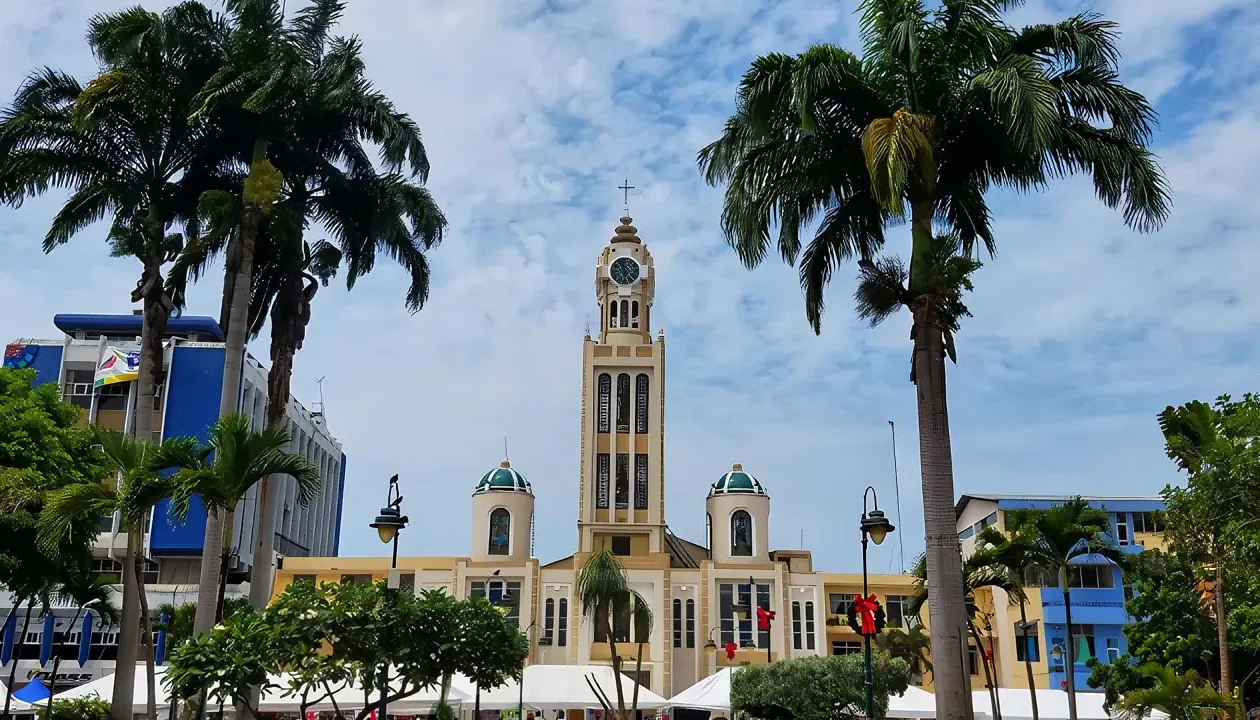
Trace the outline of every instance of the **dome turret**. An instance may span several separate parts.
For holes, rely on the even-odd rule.
[[[490,470],[481,477],[475,489],[474,494],[493,491],[519,492],[532,494],[531,484],[516,470],[511,467],[509,461],[504,460],[499,466]]]
[[[730,471],[722,475],[717,482],[712,485],[709,496],[732,494],[738,494],[767,495],[763,487],[753,475],[745,471],[740,463],[735,463]]]

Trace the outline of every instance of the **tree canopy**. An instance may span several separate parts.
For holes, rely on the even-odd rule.
[[[856,718],[864,714],[865,688],[863,657],[858,655],[799,658],[770,664],[745,666],[731,678],[731,710],[765,720],[830,720]],[[909,685],[911,671],[904,660],[891,658],[881,650],[875,654],[873,661],[873,696],[874,720],[882,720],[887,712],[889,695],[903,693]]]

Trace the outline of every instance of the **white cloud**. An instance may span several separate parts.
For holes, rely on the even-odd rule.
[[[330,423],[350,455],[342,551],[366,554],[380,551],[366,525],[383,496],[385,477],[400,472],[413,523],[402,539],[405,553],[464,554],[468,496],[478,476],[499,460],[505,435],[514,461],[538,492],[538,552],[548,559],[572,550],[577,497],[580,342],[586,321],[595,321],[591,270],[621,211],[620,181],[630,176],[632,213],[660,271],[654,323],[666,330],[668,347],[667,476],[670,525],[683,536],[703,540],[706,486],[736,461],[761,477],[773,496],[773,545],[795,548],[803,531],[822,568],[853,569],[861,487],[876,485],[885,506],[893,505],[888,419],[898,422],[903,535],[908,559],[922,546],[914,396],[904,315],[871,332],[850,319],[851,270],[842,270],[831,290],[821,338],[807,328],[794,270],[770,263],[750,274],[719,236],[720,191],[703,186],[694,167],[695,152],[716,135],[733,101],[734,85],[754,54],[828,40],[855,46],[853,5],[797,0],[762,7],[754,0],[641,3],[441,1],[413,5],[361,0],[352,4],[341,30],[362,36],[371,77],[420,124],[434,166],[430,186],[452,222],[449,238],[431,257],[435,278],[431,303],[415,317],[401,309],[407,279],[385,261],[350,294],[338,285],[319,292],[306,346],[297,359],[294,393],[308,400],[322,375]],[[1165,101],[1159,147],[1177,195],[1174,218],[1159,235],[1135,236],[1094,200],[1088,181],[1062,182],[1035,198],[994,197],[1002,253],[979,273],[972,318],[959,335],[960,365],[950,372],[957,491],[1152,493],[1176,476],[1163,457],[1152,415],[1165,404],[1253,387],[1258,320],[1256,235],[1260,85],[1215,54],[1198,61],[1195,39],[1211,23],[1221,47],[1254,48],[1260,32],[1241,2],[1181,3],[1102,2],[1097,7],[1122,23],[1127,76]],[[0,217],[0,338],[53,335],[53,312],[126,311],[136,269],[127,260],[107,260],[100,233],[87,233],[46,257],[38,245],[56,200],[48,197]],[[0,92],[11,92],[30,68],[49,63],[85,76],[93,66],[81,40],[87,15],[124,3],[60,0],[32,5],[0,19]],[[195,289],[193,312],[217,314],[216,280]],[[1023,13],[1029,20],[1076,12],[1034,3]],[[874,567],[888,567],[896,551],[892,544],[877,549]]]

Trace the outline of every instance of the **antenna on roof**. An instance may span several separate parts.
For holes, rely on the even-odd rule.
[[[325,407],[324,402],[324,398],[322,390],[322,386],[326,376],[322,376],[316,379],[319,395],[319,409],[312,414],[316,414],[323,415]]]
[[[504,457],[505,461],[511,462],[510,461],[508,450],[508,439],[506,435],[504,438]]]

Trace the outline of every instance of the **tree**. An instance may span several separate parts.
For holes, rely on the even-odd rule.
[[[1190,670],[1180,673],[1168,667],[1153,663],[1140,667],[1140,673],[1152,681],[1151,687],[1130,690],[1116,706],[1122,717],[1137,720],[1149,716],[1154,711],[1165,713],[1170,720],[1198,720],[1219,716],[1221,710],[1238,711],[1236,704],[1229,698],[1219,693],[1201,679],[1197,672]]]
[[[172,273],[178,288],[186,273],[196,277],[216,254],[226,249],[230,274],[225,282],[224,317],[248,300],[248,332],[254,336],[271,320],[271,366],[268,376],[268,423],[284,421],[294,359],[302,345],[311,315],[311,303],[320,283],[327,284],[345,258],[347,288],[373,269],[378,252],[387,254],[406,270],[412,279],[405,301],[408,309],[416,313],[427,300],[430,270],[424,253],[440,242],[447,221],[424,186],[430,165],[416,124],[368,81],[359,40],[328,36],[340,18],[344,3],[333,0],[313,0],[285,27],[278,0],[235,0],[241,60],[227,67],[205,95],[205,101],[245,110],[263,142],[280,184],[270,212],[252,212],[244,194],[212,193],[202,207],[212,231],[186,249]],[[270,558],[276,510],[275,484],[264,479],[256,558]],[[270,599],[272,567],[266,562],[254,563],[250,599],[260,608]],[[308,243],[303,234],[310,219],[327,228],[334,240]],[[384,172],[377,171],[365,142],[377,147]],[[249,283],[242,283],[245,262],[252,263]],[[244,332],[233,316],[228,325],[231,333]],[[245,249],[245,236],[253,238],[253,249]],[[244,13],[259,17],[257,22],[246,21]]]
[[[912,676],[920,677],[933,671],[930,656],[930,638],[921,624],[913,623],[903,630],[888,629],[875,636],[876,646],[882,651],[887,653],[893,658],[905,661]]]
[[[174,302],[164,290],[163,266],[178,254],[184,236],[167,230],[179,224],[189,238],[198,235],[196,204],[201,193],[215,186],[221,158],[217,153],[219,127],[205,119],[189,119],[188,107],[220,64],[226,27],[221,18],[196,1],[188,0],[157,14],[138,7],[91,18],[87,40],[98,61],[99,74],[85,86],[68,74],[47,67],[36,71],[22,84],[11,106],[0,115],[0,200],[14,204],[53,188],[70,190],[71,195],[54,218],[44,240],[44,251],[51,251],[88,226],[110,218],[108,237],[113,255],[138,258],[143,270],[130,298],[143,307],[136,397],[134,435],[145,440],[152,438],[155,391],[162,377],[163,337]],[[139,600],[131,590],[125,590],[113,704],[114,720],[130,720]],[[138,547],[138,538],[132,537],[127,547]],[[144,43],[127,41],[142,36]]]
[[[1031,563],[1056,578],[1064,596],[1065,624],[1067,651],[1065,666],[1070,720],[1076,720],[1075,675],[1073,652],[1071,586],[1069,571],[1072,566],[1093,556],[1122,568],[1127,565],[1128,559],[1110,538],[1110,522],[1106,512],[1092,508],[1088,502],[1078,496],[1047,510],[1014,510],[1006,512],[1006,525],[1008,532],[1018,537],[1017,541],[1029,549]]]
[[[121,638],[133,621],[137,624],[132,633],[138,633],[147,649],[148,709],[149,717],[156,717],[156,694],[154,670],[153,631],[143,580],[143,548],[140,542],[149,513],[157,502],[178,490],[174,480],[158,475],[165,468],[158,459],[165,452],[169,453],[180,440],[166,440],[159,446],[115,432],[93,427],[96,448],[109,468],[116,473],[116,480],[109,482],[74,484],[50,493],[40,514],[38,525],[38,544],[48,553],[72,535],[73,528],[89,519],[94,523],[106,515],[117,515],[121,530],[127,534],[128,548],[123,576],[124,595],[119,652],[122,653]],[[140,617],[132,618],[127,615],[126,598],[128,593],[135,593]],[[118,689],[116,685],[111,705],[117,713]],[[129,689],[127,709],[131,709]],[[122,671],[121,664],[115,672]]]
[[[975,554],[976,562],[997,568],[1019,591],[1009,595],[1009,600],[1019,606],[1021,628],[1028,629],[1027,612],[1027,595],[1023,590],[1024,580],[1028,572],[1040,570],[1036,563],[1036,549],[1033,536],[1026,534],[1006,535],[989,525],[977,536],[976,543],[979,548]],[[1025,667],[1028,684],[1033,720],[1038,720],[1039,715],[1032,657],[1025,647]]]
[[[318,468],[303,456],[286,452],[290,439],[286,425],[271,424],[260,432],[251,431],[249,419],[243,414],[233,413],[222,417],[209,428],[207,445],[200,445],[194,438],[183,438],[163,445],[157,460],[161,466],[178,469],[172,478],[177,489],[171,500],[171,516],[182,520],[187,514],[194,495],[198,496],[212,516],[224,517],[243,500],[250,488],[272,473],[288,475],[295,479],[298,503],[305,506],[319,494],[321,482]],[[222,579],[216,576],[210,578],[212,597],[216,597]],[[211,620],[216,622],[221,618],[217,602]],[[202,609],[198,592],[198,613]],[[216,549],[222,549],[222,536]]]
[[[577,582],[579,599],[584,614],[590,616],[596,628],[596,638],[602,633],[608,643],[613,671],[616,697],[615,707],[605,701],[606,691],[591,688],[618,720],[631,720],[637,711],[638,683],[628,708],[623,691],[623,661],[617,650],[618,635],[613,622],[614,615],[620,614],[628,619],[626,630],[633,630],[639,648],[635,668],[635,678],[641,671],[643,643],[648,636],[652,622],[652,612],[646,601],[630,587],[623,567],[610,550],[601,549],[589,556],[578,574]],[[625,642],[630,639],[623,634]]]
[[[1186,488],[1168,487],[1163,493],[1167,509],[1168,535],[1172,548],[1210,566],[1214,575],[1212,584],[1216,617],[1221,691],[1227,695],[1233,690],[1226,604],[1226,567],[1229,557],[1246,545],[1242,538],[1255,532],[1251,527],[1257,512],[1256,494],[1260,488],[1260,398],[1248,393],[1240,403],[1222,395],[1212,406],[1197,400],[1178,407],[1168,407],[1157,416],[1166,442],[1166,454],[1191,476]]]
[[[735,111],[718,140],[702,149],[697,160],[708,183],[726,186],[721,228],[746,266],[759,266],[775,241],[780,257],[798,267],[808,321],[819,332],[825,288],[838,265],[854,258],[872,261],[884,245],[886,227],[909,219],[911,240],[905,282],[912,317],[913,377],[917,392],[926,542],[932,586],[930,629],[937,653],[963,649],[965,630],[946,395],[945,356],[953,357],[951,320],[938,293],[957,289],[933,280],[942,268],[931,260],[944,234],[968,257],[996,250],[985,193],[994,186],[1025,192],[1042,189],[1052,179],[1079,172],[1091,174],[1099,200],[1110,207],[1122,206],[1126,223],[1142,232],[1156,229],[1170,213],[1169,187],[1147,146],[1156,114],[1144,97],[1119,83],[1115,25],[1092,13],[1016,30],[1001,18],[1010,3],[987,0],[949,0],[929,8],[920,0],[864,0],[861,4],[862,58],[833,45],[816,45],[796,56],[772,53],[756,59],[740,84]],[[971,715],[968,681],[961,665],[949,662],[936,668],[938,715],[952,719]],[[817,229],[802,250],[802,233],[817,222]]]
[[[521,632],[483,599],[457,600],[439,591],[428,591],[417,597],[405,592],[390,596],[381,583],[356,585],[295,583],[263,611],[237,612],[211,631],[186,641],[172,654],[169,671],[177,696],[188,698],[204,691],[218,703],[232,702],[251,709],[251,688],[274,688],[281,672],[285,673],[286,691],[299,700],[301,711],[347,687],[362,687],[366,704],[355,716],[361,720],[380,708],[379,668],[389,662],[392,674],[387,701],[395,702],[422,689],[440,687],[456,672],[496,685],[519,676],[526,645]]]
[[[54,699],[50,714],[45,708],[40,714],[41,720],[108,720],[110,716],[110,703],[95,697],[82,698]]]
[[[834,720],[860,717],[864,712],[864,668],[862,655],[799,658],[761,666],[747,666],[731,678],[731,710],[764,720]],[[881,651],[874,657],[873,688],[874,720],[882,720],[887,710],[890,695],[904,693],[909,685],[910,672],[904,660],[890,658]]]
[[[193,629],[195,620],[196,602],[188,602],[178,606],[168,603],[160,605],[155,611],[156,618],[155,630],[167,632],[167,647],[173,649],[194,635]],[[226,598],[223,603],[222,617],[227,618],[243,609],[251,607],[245,598]]]

